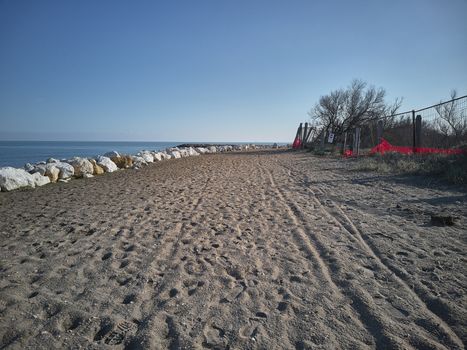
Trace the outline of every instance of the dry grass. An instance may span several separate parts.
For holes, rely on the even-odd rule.
[[[362,171],[374,171],[384,173],[413,174],[434,176],[442,178],[451,183],[458,184],[467,184],[467,156],[463,155],[444,155],[440,154],[422,155],[407,155],[396,153],[387,153],[383,155],[377,155],[361,158],[357,161],[356,169]]]

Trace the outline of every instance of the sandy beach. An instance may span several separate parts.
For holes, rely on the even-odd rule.
[[[463,349],[467,340],[467,255],[467,195],[465,190],[426,178],[377,174],[352,171],[354,161],[315,157],[308,153],[284,151],[262,151],[199,156],[155,163],[138,170],[125,170],[97,177],[0,194],[0,348],[227,349]],[[455,226],[435,226],[430,221],[430,214],[445,212],[458,218]]]

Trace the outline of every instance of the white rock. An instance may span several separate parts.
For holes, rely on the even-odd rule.
[[[154,162],[154,158],[151,152],[149,151],[141,151],[136,155],[142,157],[146,163],[150,163]]]
[[[61,162],[57,159],[53,158],[49,158],[48,160],[47,158],[47,163],[56,163]]]
[[[190,155],[188,151],[188,149],[184,148],[180,149],[178,152],[180,153],[181,157],[188,157]]]
[[[81,177],[85,174],[93,174],[93,166],[91,162],[85,158],[77,157],[75,157],[69,160],[68,159],[68,163],[72,165],[74,169],[74,173],[76,177]]]
[[[113,172],[117,170],[118,170],[118,168],[116,164],[109,158],[105,156],[98,156],[96,160],[98,165],[102,167],[105,171],[106,172]]]
[[[59,168],[59,179],[66,179],[72,177],[74,174],[74,167],[70,164],[64,162],[60,162],[58,163],[52,163],[58,170]]]
[[[39,164],[35,165],[35,172],[37,172],[44,176],[46,171],[46,164],[41,164],[37,163]]]
[[[108,152],[104,154],[104,156],[109,158],[116,157],[120,157],[120,154],[116,151],[110,151],[112,152]]]
[[[169,154],[171,157],[172,158],[177,159],[181,158],[181,155],[179,151],[173,150],[175,151],[170,151]]]
[[[165,152],[167,151],[162,151],[164,152],[160,152],[160,154],[163,160],[167,160],[171,159],[171,156],[170,155]]]
[[[214,146],[210,146],[208,149],[209,153],[215,153],[217,152],[217,148]]]
[[[158,152],[154,152],[153,155],[154,161],[161,161],[162,159],[162,153]]]
[[[190,147],[187,149],[189,156],[198,156],[201,154],[197,152],[193,147]]]
[[[24,165],[24,169],[28,172],[32,174],[34,171],[35,173],[35,168],[36,168],[35,166],[29,163],[27,163]]]
[[[57,181],[59,178],[60,171],[56,166],[57,163],[50,163],[46,165],[46,167],[44,175],[48,177],[49,178],[51,182],[57,182]]]
[[[86,173],[84,175],[83,173],[83,178],[90,178],[94,177],[94,175]]]
[[[198,153],[203,154],[208,153],[208,150],[206,148],[202,147],[196,147],[195,149]]]
[[[40,172],[35,172],[32,176],[34,183],[36,187],[42,186],[47,184],[50,183],[50,180],[48,176],[44,176],[39,173]]]
[[[0,187],[2,191],[10,191],[18,188],[25,187],[29,187],[34,188],[35,184],[32,175],[27,172],[26,170],[22,169],[18,169],[11,167],[2,167],[0,170]]]
[[[145,165],[147,165],[147,162],[142,157],[138,156],[132,156],[133,164],[133,168],[140,168]]]

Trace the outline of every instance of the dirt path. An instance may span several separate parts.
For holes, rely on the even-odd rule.
[[[1,263],[0,268],[0,347],[76,348],[233,349],[398,348],[461,349],[466,341],[466,224],[466,194],[451,188],[430,188],[388,178],[352,172],[348,162],[315,158],[305,154],[261,152],[244,154],[213,155],[159,163],[138,171],[118,172],[101,177],[27,191],[0,194]],[[432,227],[426,214],[441,207],[460,216],[459,225],[452,227]]]

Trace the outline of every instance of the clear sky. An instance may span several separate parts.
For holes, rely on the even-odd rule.
[[[450,90],[456,87],[460,96],[467,93],[467,0],[364,0],[356,1],[234,0],[160,1],[76,0],[0,0],[0,140],[120,140],[151,141],[292,141],[298,122],[308,120],[307,113],[322,95],[349,84],[352,79],[359,78],[386,89],[389,99],[404,97],[403,109],[419,108],[449,98]]]

